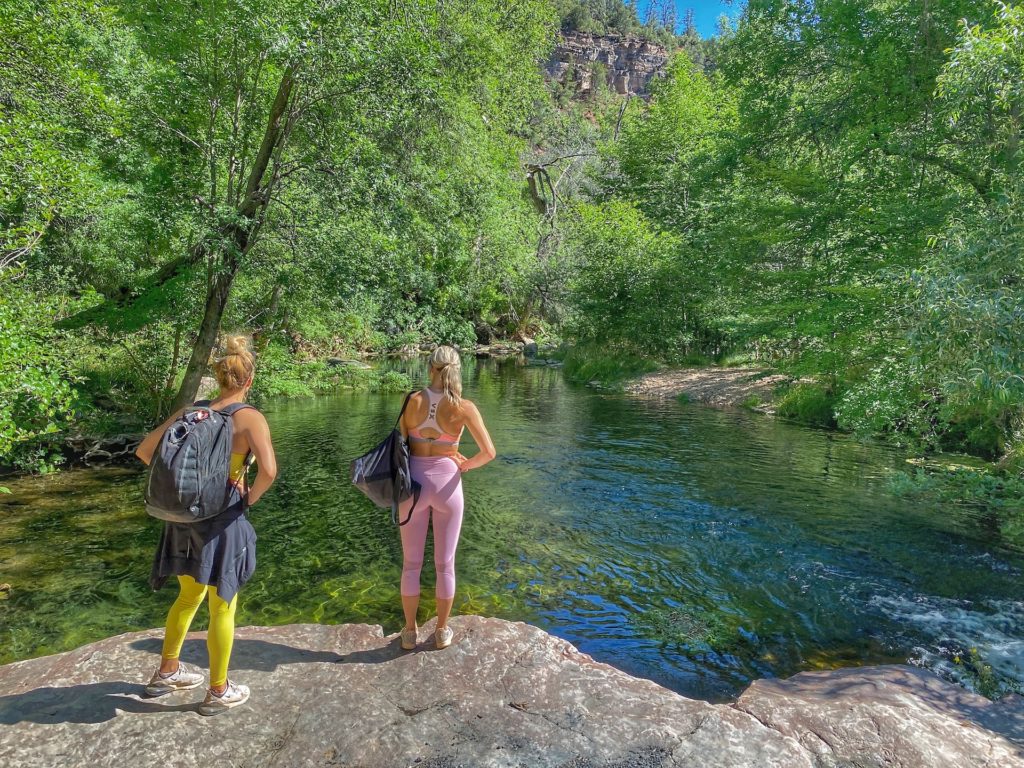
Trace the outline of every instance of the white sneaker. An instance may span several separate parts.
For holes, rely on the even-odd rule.
[[[453,631],[450,627],[446,626],[435,631],[434,635],[436,648],[441,649],[448,647],[451,643],[453,638]]]
[[[409,628],[403,628],[401,632],[401,647],[405,650],[413,650],[417,647],[418,637],[417,628],[407,629]]]
[[[223,693],[219,695],[208,689],[206,698],[199,707],[199,714],[206,716],[210,716],[218,714],[245,703],[250,695],[250,690],[247,686],[234,683],[228,679],[227,687]]]
[[[163,675],[157,670],[144,690],[146,695],[152,697],[161,696],[176,691],[193,689],[202,685],[205,679],[203,674],[191,668],[183,662],[179,662],[177,670],[169,675]]]

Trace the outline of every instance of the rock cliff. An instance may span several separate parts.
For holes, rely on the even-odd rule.
[[[160,630],[120,635],[70,652],[0,667],[0,765],[10,768],[53,766],[295,766],[455,768],[459,766],[558,766],[562,768],[692,767],[809,768],[868,766],[998,768],[1023,767],[1024,706],[1018,697],[994,704],[911,667],[883,667],[802,674],[786,681],[757,681],[732,705],[691,700],[597,662],[565,642],[529,625],[476,617],[454,619],[455,642],[442,652],[425,642],[416,652],[401,652],[396,636],[385,636],[377,625],[302,625],[238,629],[231,674],[252,688],[250,703],[212,719],[197,714],[202,689],[147,700],[141,695],[160,648]],[[187,640],[182,657],[199,665],[207,663],[201,634]]]
[[[564,84],[567,79],[574,83],[577,91],[582,96],[589,94],[594,86],[594,78],[598,68],[594,64],[601,64],[609,87],[619,94],[648,96],[651,79],[661,74],[668,60],[668,53],[662,46],[639,38],[625,38],[614,35],[600,36],[578,32],[561,34],[552,55],[545,68],[546,78]]]

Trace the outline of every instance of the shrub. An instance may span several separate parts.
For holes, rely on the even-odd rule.
[[[793,386],[784,393],[777,405],[777,413],[781,416],[792,419],[806,425],[831,428],[836,426],[834,410],[836,400],[834,394],[827,388],[818,384],[808,384],[804,383]]]
[[[44,472],[53,470],[60,460],[59,437],[73,422],[77,393],[73,385],[78,381],[65,362],[55,351],[55,333],[52,328],[53,307],[21,289],[12,270],[0,274],[0,462],[23,470]]]
[[[628,379],[656,370],[658,365],[650,359],[623,352],[617,353],[594,347],[585,347],[569,351],[564,358],[564,373],[569,380],[579,383],[585,383],[596,380],[605,386],[616,386]]]

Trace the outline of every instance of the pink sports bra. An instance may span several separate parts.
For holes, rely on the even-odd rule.
[[[409,440],[423,443],[447,445],[454,448],[458,446],[463,430],[460,429],[459,435],[452,435],[447,433],[442,429],[437,421],[437,410],[443,395],[428,388],[423,390],[428,399],[428,410],[427,417],[415,428],[410,429],[408,434]],[[430,429],[441,433],[436,437],[427,437],[422,434],[423,429]]]

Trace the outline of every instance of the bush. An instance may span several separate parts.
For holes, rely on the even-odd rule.
[[[56,335],[52,327],[53,308],[20,287],[12,270],[0,274],[0,462],[23,470],[43,472],[52,471],[60,460],[59,444],[62,433],[73,423],[77,393],[73,385],[78,382],[68,365],[55,351]]]
[[[833,428],[836,424],[834,411],[836,399],[831,390],[821,385],[815,384],[797,384],[786,391],[778,402],[777,411],[779,415],[810,426]]]
[[[678,259],[679,242],[673,237],[657,232],[640,211],[630,204],[618,201],[602,205],[581,205],[579,220],[573,225],[568,246],[573,274],[569,290],[573,313],[568,323],[568,334],[580,346],[604,346],[613,357],[618,351],[637,356],[685,356],[693,346],[692,315],[687,313],[687,299],[684,281],[680,279]]]
[[[596,380],[605,386],[616,386],[627,380],[657,369],[658,365],[651,359],[625,353],[616,353],[594,347],[586,347],[569,351],[564,358],[564,374],[571,382],[584,383]]]

